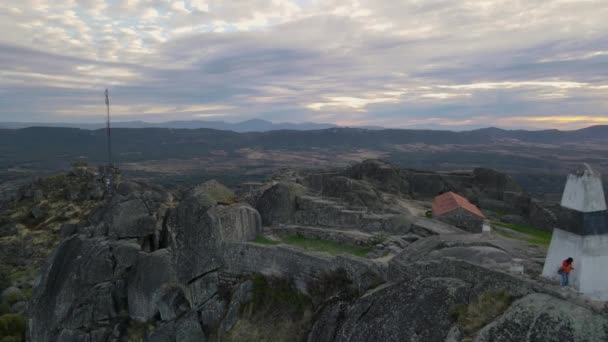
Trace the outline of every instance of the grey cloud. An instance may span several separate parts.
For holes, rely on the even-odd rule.
[[[463,85],[486,82],[570,81],[600,86],[606,83],[608,55],[579,58],[589,52],[608,50],[607,28],[595,16],[567,34],[548,29],[591,13],[585,5],[560,18],[543,15],[557,13],[549,2],[528,2],[521,8],[501,7],[505,15],[499,16],[496,8],[485,14],[452,1],[398,2],[388,0],[351,2],[345,1],[326,1],[310,11],[285,4],[272,8],[272,2],[256,1],[210,2],[209,12],[194,12],[190,15],[168,15],[168,6],[144,0],[139,7],[122,9],[119,25],[126,25],[130,15],[150,6],[158,6],[161,16],[158,20],[143,23],[133,19],[129,26],[136,34],[121,32],[99,34],[83,54],[72,48],[59,51],[46,45],[18,47],[13,42],[0,40],[0,72],[10,71],[11,82],[8,86],[0,80],[0,120],[66,121],[62,109],[89,109],[101,103],[99,93],[108,83],[117,105],[167,108],[192,105],[222,105],[231,107],[220,112],[233,120],[258,117],[279,121],[349,121],[396,126],[427,118],[462,120],[473,117],[485,117],[487,122],[511,116],[589,115],[600,116],[606,111],[605,89],[554,89],[550,86],[534,85],[480,89],[447,89],[441,85]],[[290,14],[271,26],[244,31],[234,29],[239,21],[254,18],[256,13],[274,12]],[[91,85],[90,89],[34,84],[19,72],[76,79]],[[508,22],[525,23],[516,13],[522,9],[536,9],[541,16],[536,25],[519,29],[507,29]],[[157,121],[163,119],[188,119],[190,114],[180,112],[140,116],[135,110],[121,117]],[[175,28],[190,26],[196,32],[177,36],[170,32]],[[210,32],[216,19],[225,22],[225,33]],[[339,15],[329,13],[341,6],[350,8]],[[69,116],[73,120],[94,120],[89,116]],[[157,31],[169,37],[163,42],[157,41]],[[94,68],[88,73],[77,68],[82,66]],[[599,16],[607,10],[602,7],[595,11]],[[208,24],[205,33],[195,30]],[[103,13],[112,13],[116,8],[109,7]],[[64,25],[61,20],[53,20],[54,25]],[[388,28],[373,28],[386,23]],[[103,24],[90,24],[93,29]],[[415,31],[426,26],[428,31]],[[14,85],[21,79],[28,82]]]

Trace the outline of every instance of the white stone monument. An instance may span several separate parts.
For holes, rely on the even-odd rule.
[[[585,163],[583,170],[568,176],[561,203],[562,211],[558,216],[558,227],[554,228],[552,238],[545,262],[542,275],[548,278],[558,280],[559,276],[557,272],[563,260],[571,256],[574,260],[574,269],[570,275],[570,285],[582,293],[595,300],[608,301],[608,213],[600,174]]]

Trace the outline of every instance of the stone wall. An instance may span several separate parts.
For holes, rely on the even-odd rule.
[[[322,254],[304,252],[288,246],[277,246],[238,242],[225,242],[222,247],[224,262],[223,272],[234,275],[246,275],[256,273],[286,277],[292,279],[301,290],[306,291],[308,284],[317,280],[324,273],[328,273],[343,268],[355,286],[362,291],[373,287],[386,279],[386,273],[380,265],[372,261],[348,255],[331,256]]]
[[[479,293],[489,290],[499,290],[504,289],[515,296],[523,296],[535,292],[547,293],[557,295],[556,291],[544,287],[539,283],[509,274],[470,263],[465,261],[448,258],[441,258],[436,260],[412,262],[405,260],[400,260],[394,259],[389,263],[388,272],[389,277],[388,280],[392,282],[407,281],[412,281],[416,279],[434,278],[437,277],[456,278],[475,285],[474,292]]]
[[[448,212],[437,217],[438,220],[448,223],[473,233],[481,233],[482,230],[483,220],[481,217],[477,216],[466,210],[461,208],[456,209]]]
[[[359,231],[341,230],[314,227],[292,226],[281,226],[271,229],[273,233],[279,236],[297,236],[312,239],[317,239],[337,242],[337,243],[356,246],[368,246],[374,242],[374,235],[360,232]]]

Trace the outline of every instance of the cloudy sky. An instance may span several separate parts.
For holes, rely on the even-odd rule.
[[[379,125],[389,127],[439,127],[455,129],[486,126],[571,129],[597,124],[608,124],[608,0],[201,0],[179,1],[153,0],[6,0],[0,2],[0,121],[73,122],[102,122],[104,117],[103,89],[109,87],[115,120],[142,120],[152,122],[191,119],[235,121],[259,118],[277,122],[326,122],[344,125]]]

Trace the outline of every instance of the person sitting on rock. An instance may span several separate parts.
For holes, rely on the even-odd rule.
[[[573,258],[569,257],[562,262],[562,266],[560,268],[558,272],[561,276],[562,280],[561,284],[563,290],[564,289],[568,286],[569,280],[569,276],[570,272],[574,269],[573,264]]]

